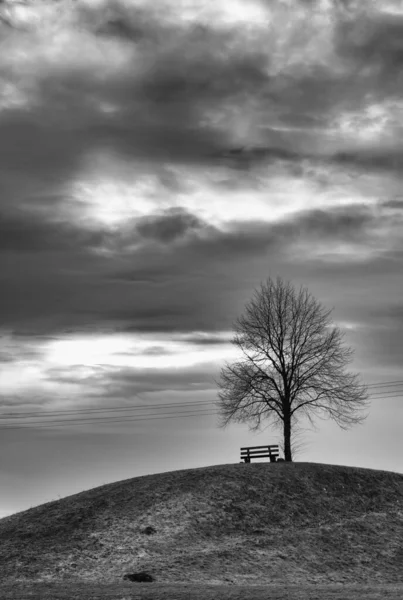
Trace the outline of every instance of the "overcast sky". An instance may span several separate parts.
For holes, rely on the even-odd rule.
[[[251,434],[246,425],[219,430],[213,404],[220,365],[234,357],[230,327],[262,279],[279,276],[307,289],[329,309],[355,352],[353,367],[371,387],[372,404],[367,423],[346,433],[327,421],[302,437],[296,459],[402,471],[403,387],[377,385],[403,380],[403,266],[403,1],[227,0],[108,0],[8,1],[0,7],[0,516],[114,480],[181,468],[239,462],[239,446],[279,441],[277,430]],[[60,413],[89,408],[120,408],[107,412]],[[59,428],[49,421],[70,418]],[[103,421],[77,424],[75,419]]]

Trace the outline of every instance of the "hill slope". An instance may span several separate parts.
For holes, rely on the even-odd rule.
[[[257,582],[371,582],[386,583],[403,582],[403,475],[375,470],[305,463],[253,463],[217,466],[145,476],[103,486],[28,510],[0,520],[0,572],[2,582],[17,579],[86,580],[111,581],[120,580],[125,572],[147,570],[159,581]]]

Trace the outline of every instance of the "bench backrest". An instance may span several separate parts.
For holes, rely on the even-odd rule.
[[[267,457],[275,457],[279,456],[279,445],[264,445],[266,446],[246,447],[241,448],[241,459],[249,458],[254,457],[252,458]]]

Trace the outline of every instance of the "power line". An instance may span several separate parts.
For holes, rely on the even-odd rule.
[[[395,395],[385,395],[378,397],[370,397],[372,396],[368,397],[373,400],[379,400],[395,398],[402,398],[403,396],[403,392]]]
[[[209,410],[210,405],[215,405],[215,401],[201,400],[196,403],[193,401],[147,405],[108,407],[43,411],[37,411],[13,413],[0,413],[0,421],[6,422],[0,426],[0,430],[13,429],[70,426],[74,424],[118,423],[122,422],[170,418],[185,418],[206,414],[218,414],[204,411]],[[379,400],[393,398],[401,398],[403,394],[399,389],[389,389],[403,386],[403,380],[367,385],[372,388],[382,386],[382,391],[376,391],[369,395],[369,399]],[[165,413],[158,415],[141,414],[133,418],[119,419],[121,415],[115,416],[110,415],[93,420],[89,420],[93,415],[97,417],[99,413],[153,410],[162,408],[167,409],[176,408],[185,409],[186,413]],[[82,414],[88,414],[88,418],[70,419],[60,419],[52,420],[47,417],[60,416],[72,416]],[[9,423],[13,420],[24,420],[23,424]],[[41,421],[26,421],[27,418],[41,418]],[[188,412],[191,407],[196,407],[196,411]]]
[[[53,420],[27,422],[18,425],[14,424],[0,425],[0,431],[22,429],[38,429],[47,428],[74,427],[78,425],[109,424],[155,420],[160,420],[176,418],[189,418],[199,416],[210,416],[217,415],[219,412],[212,412],[206,408],[190,412],[173,414],[167,413],[155,416],[142,415],[138,417],[121,419],[120,416],[116,417],[103,417],[92,420],[82,419],[67,419],[52,421]],[[402,395],[388,396],[392,398],[401,398]]]
[[[379,388],[368,388],[369,393],[373,394],[374,393],[384,393],[396,388],[396,389],[400,389],[403,387],[403,383],[401,384],[395,383],[397,384],[389,384],[388,386],[384,386]]]
[[[211,415],[218,414],[218,412],[211,412],[207,406],[196,410],[183,413],[171,414],[173,413],[165,413],[158,415],[149,415],[145,414],[131,418],[120,419],[120,415],[116,417],[111,416],[98,418],[93,420],[89,419],[70,419],[38,421],[28,421],[21,424],[17,424],[13,423],[0,426],[0,430],[14,429],[28,429],[60,427],[101,423],[101,424],[129,422],[171,418],[187,418],[195,416]],[[402,395],[389,396],[395,398],[401,398]],[[213,404],[207,402],[204,404]]]
[[[390,386],[396,384],[403,384],[403,380],[398,380],[396,381],[382,382],[370,384],[369,383],[366,387],[370,388],[373,387]]]
[[[17,412],[0,413],[0,419],[5,418],[19,418],[35,416],[50,416],[62,414],[70,414],[93,413],[115,411],[138,410],[145,408],[181,407],[196,404],[192,401],[187,402],[171,403],[154,404],[156,405],[147,404],[132,406],[103,407],[91,408],[91,407],[80,409],[64,409],[49,411],[45,410],[35,411],[23,411],[16,413]],[[403,386],[403,380],[400,381],[386,382],[378,384],[370,384],[366,386],[368,388],[381,386],[388,387],[398,387]],[[388,390],[382,391],[375,391],[370,395],[373,397],[380,395],[385,395],[394,392],[400,391],[399,389],[395,390]],[[214,403],[212,401],[204,401],[202,400],[197,402],[197,405]]]
[[[369,395],[370,398],[383,398],[390,397],[390,394],[394,394],[396,393],[401,395],[402,393],[403,395],[403,390],[395,389],[397,390],[391,390],[384,393],[380,393],[372,394]]]
[[[66,419],[59,419],[51,420],[53,419],[48,419],[42,422],[46,423],[58,423],[63,422],[61,423],[74,422],[83,422],[83,418],[71,419]],[[121,418],[121,414],[116,417],[112,416],[102,417],[95,419],[100,422],[104,421],[108,421],[117,418]],[[155,415],[151,414],[142,414],[135,418],[139,418],[146,417],[150,416],[151,417]],[[41,423],[40,421],[25,421],[24,424],[34,424]],[[196,409],[196,411],[191,410],[187,411],[191,414],[194,412],[199,412],[199,410],[207,410],[207,406],[206,408]],[[171,412],[166,413],[160,413],[162,416],[176,414]],[[1,426],[6,428],[9,426],[6,424]],[[12,423],[11,422],[10,427],[16,424]]]
[[[194,406],[196,403],[193,401],[186,401],[188,402],[155,404],[147,404],[131,406],[105,407],[93,408],[57,410],[51,411],[40,411],[11,413],[0,413],[0,419],[24,418],[28,417],[43,416],[68,415],[87,413],[95,413],[102,412],[136,410],[172,407],[179,407]],[[198,405],[203,404],[212,404],[214,401],[202,400],[197,402]]]
[[[32,423],[25,425],[10,425],[0,427],[0,431],[15,429],[36,429],[43,428],[68,427],[78,425],[88,425],[97,423],[102,421],[102,424],[113,423],[121,423],[150,420],[177,418],[187,418],[199,416],[205,416],[216,415],[218,412],[204,411],[198,411],[193,413],[186,413],[173,415],[171,414],[164,416],[155,416],[140,418],[116,419],[112,418],[91,420],[87,421],[80,419],[74,422],[74,425],[67,421],[52,422],[52,424]]]

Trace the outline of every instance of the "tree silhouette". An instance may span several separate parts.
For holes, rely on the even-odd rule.
[[[285,461],[292,461],[292,439],[293,428],[303,415],[313,424],[314,417],[331,418],[345,429],[364,420],[366,416],[364,412],[368,405],[367,387],[360,382],[358,376],[345,370],[352,358],[353,350],[343,344],[343,333],[333,325],[330,317],[332,310],[326,310],[304,287],[297,290],[289,283],[278,277],[275,281],[270,278],[255,291],[252,300],[246,305],[244,314],[235,321],[233,342],[241,352],[241,360],[224,366],[219,381],[218,407],[221,418],[220,426],[225,427],[231,422],[248,423],[253,431],[259,430],[264,419],[268,419],[271,424],[282,427]]]

